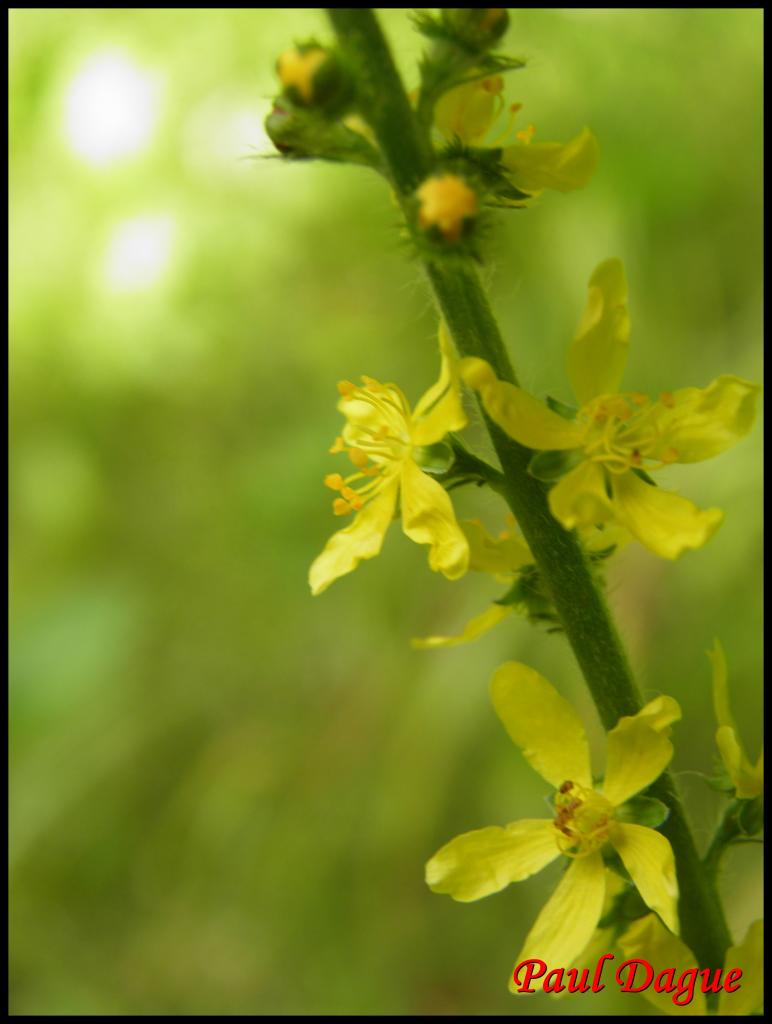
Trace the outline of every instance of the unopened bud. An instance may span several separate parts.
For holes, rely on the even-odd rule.
[[[315,44],[307,44],[284,52],[279,58],[277,64],[277,73],[287,97],[298,106],[313,107],[331,118],[341,116],[350,104],[353,93],[352,81],[336,54]]]
[[[481,50],[489,49],[504,35],[509,23],[508,9],[494,9],[476,8],[474,9],[443,9],[443,17],[446,23],[460,40],[470,48]]]
[[[436,228],[448,242],[457,242],[465,226],[478,213],[478,199],[476,194],[464,180],[453,174],[441,174],[427,179],[419,188],[416,193],[420,203],[418,218],[420,226],[425,229]]]

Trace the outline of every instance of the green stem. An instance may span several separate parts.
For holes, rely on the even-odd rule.
[[[550,514],[545,486],[527,473],[532,452],[511,439],[486,417],[487,426],[504,475],[502,491],[529,544],[606,729],[612,729],[621,716],[634,714],[643,706],[625,652],[603,594],[593,576],[587,556],[574,533],[565,531]],[[328,13],[342,48],[358,71],[360,110],[378,139],[410,231],[416,231],[409,205],[416,188],[433,170],[433,159],[428,137],[416,120],[386,42],[371,9],[329,9]],[[680,891],[680,911],[683,935],[704,967],[723,967],[725,953],[731,941],[714,881],[704,868],[671,776],[664,774],[649,790],[669,807],[670,815],[661,829],[674,848]],[[501,379],[517,381],[496,321],[474,265],[427,260],[425,268],[439,306],[461,355],[486,358]]]
[[[703,860],[706,869],[711,876],[715,877],[718,871],[722,857],[731,845],[743,840],[755,841],[749,838],[741,820],[742,809],[749,806],[747,802],[735,799],[727,808],[714,834]]]

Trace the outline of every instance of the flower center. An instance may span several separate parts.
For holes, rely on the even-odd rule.
[[[557,839],[559,848],[564,855],[574,858],[585,857],[600,849],[607,840],[609,822],[613,814],[613,805],[595,790],[586,788],[568,779],[560,787],[555,796],[556,813],[554,823],[558,835]]]
[[[611,473],[622,474],[634,468],[655,470],[679,460],[678,450],[664,445],[660,421],[661,406],[673,401],[672,395],[663,392],[658,403],[653,402],[644,394],[633,392],[621,394],[600,396],[584,406],[579,417],[586,425],[585,453],[590,460],[601,464]]]
[[[345,477],[338,473],[327,474],[324,484],[339,494],[332,503],[335,515],[345,515],[353,511],[358,511],[388,483],[412,451],[410,408],[403,394],[395,385],[382,384],[373,378],[362,376],[362,386],[357,386],[349,381],[338,382],[338,390],[346,404],[344,410],[348,423],[343,436],[338,436],[330,449],[331,454],[346,452],[357,471]]]

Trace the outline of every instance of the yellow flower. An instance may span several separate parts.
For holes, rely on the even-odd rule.
[[[716,742],[727,773],[736,790],[736,796],[740,799],[749,800],[763,795],[764,786],[763,771],[763,749],[755,765],[750,762],[737,736],[737,730],[730,710],[726,661],[724,652],[720,642],[716,639],[712,650],[707,653],[713,668],[713,699],[718,728],[716,734]]]
[[[451,174],[443,174],[428,178],[418,189],[416,194],[420,202],[418,220],[422,228],[436,227],[450,243],[459,239],[466,221],[475,216],[478,210],[477,194],[458,176]]]
[[[501,162],[507,178],[519,189],[534,196],[546,188],[566,192],[586,186],[597,168],[599,157],[598,143],[592,132],[586,128],[567,143],[533,143],[535,131],[533,124],[513,134],[517,142],[506,144],[513,133],[513,122],[523,105],[513,104],[506,108],[503,77],[497,75],[463,84],[445,93],[435,106],[434,124],[441,137],[449,143],[458,140],[467,145],[486,148],[501,148]],[[492,138],[491,129],[507,108],[507,126]]]
[[[469,543],[469,570],[491,574],[498,582],[511,584],[527,570],[534,571],[535,559],[514,518],[509,516],[507,528],[495,539],[478,519],[460,523]],[[438,635],[412,639],[411,644],[415,649],[434,649],[468,643],[484,635],[513,613],[520,611],[528,616],[530,609],[525,603],[514,599],[510,602],[494,602],[484,611],[467,622],[460,634],[447,636]],[[586,549],[593,555],[623,545],[629,538],[625,531],[612,525],[600,529],[592,526],[581,533]],[[539,594],[533,593],[533,603],[539,600]]]
[[[716,456],[746,436],[752,426],[759,387],[736,376],[723,375],[703,389],[691,387],[661,394],[656,402],[637,392],[617,393],[627,357],[629,333],[626,280],[621,262],[613,258],[600,264],[590,279],[588,305],[568,354],[568,374],[581,407],[575,421],[565,419],[520,388],[497,379],[491,367],[482,359],[466,359],[459,365],[464,380],[479,392],[489,416],[513,438],[531,449],[568,452],[573,467],[549,492],[551,511],[567,530],[614,520],[655,553],[671,560],[687,549],[701,547],[719,526],[723,513],[715,508],[702,511],[684,498],[651,485],[640,475],[674,463],[690,463]]]
[[[292,49],[284,52],[279,58],[277,64],[277,72],[280,80],[285,88],[294,88],[305,103],[310,103],[313,98],[313,80],[316,73],[327,58],[327,52],[320,47],[313,46],[302,49]]]
[[[751,924],[742,943],[729,948],[726,955],[723,979],[732,968],[742,970],[739,988],[731,994],[721,987],[716,1012],[720,1015],[750,1015],[760,1010],[763,1003],[763,920],[758,920]],[[645,959],[653,969],[655,976],[674,967],[676,979],[686,971],[699,970],[695,955],[678,937],[667,930],[655,915],[650,914],[635,921],[618,940],[626,959]],[[705,1016],[707,1012],[706,998],[697,984],[691,1002],[682,1006],[673,1003],[673,993],[655,991],[652,984],[640,994],[665,1014]]]
[[[521,568],[534,563],[533,556],[527,544],[517,530],[515,521],[511,517],[510,526],[495,539],[479,520],[469,520],[460,524],[469,544],[469,570],[491,573],[497,580],[509,582],[515,578]],[[411,644],[416,649],[429,649],[452,646],[469,642],[485,634],[515,610],[515,604],[492,603],[485,611],[470,620],[458,636],[432,636],[412,639]]]
[[[555,788],[555,819],[526,819],[502,827],[490,827],[462,834],[443,846],[426,865],[426,881],[432,890],[465,902],[476,900],[532,875],[560,856],[568,858],[568,868],[526,938],[516,962],[540,958],[550,967],[565,967],[587,947],[601,916],[608,885],[602,850],[609,844],[617,851],[645,903],[660,915],[670,929],[677,932],[677,885],[673,852],[668,839],[651,828],[621,821],[616,809],[649,785],[661,774],[673,755],[668,726],[680,718],[680,710],[673,698],[662,696],[650,702],[636,715],[622,718],[607,737],[606,773],[602,786],[593,786],[587,737],[578,714],[544,677],[521,663],[509,662],[497,669],[490,686],[494,707],[508,733],[533,768]]]
[[[419,462],[424,449],[440,441],[448,432],[462,428],[467,423],[449,337],[442,323],[439,332],[441,369],[438,381],[424,394],[412,411],[402,391],[395,384],[384,384],[365,376],[361,387],[346,381],[338,385],[341,396],[338,407],[348,422],[330,450],[334,453],[347,452],[355,471],[347,477],[334,473],[325,478],[326,485],[339,494],[332,504],[336,516],[357,512],[351,524],[334,534],[310,568],[309,581],[313,595],[319,594],[338,578],[354,570],[360,561],[377,556],[400,497],[403,531],[415,543],[430,545],[429,566],[453,580],[466,572],[469,554],[467,540],[457,523],[448,494],[440,484],[423,471]]]

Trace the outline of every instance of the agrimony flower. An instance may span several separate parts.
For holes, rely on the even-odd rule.
[[[504,96],[504,80],[499,74],[463,84],[446,92],[435,105],[434,122],[438,134],[448,143],[460,142],[467,146],[492,150],[499,149],[501,170],[516,188],[533,196],[548,188],[562,192],[571,191],[586,186],[597,168],[599,157],[598,143],[592,132],[586,128],[567,143],[534,142],[535,128],[530,124],[522,130],[514,132],[514,121],[523,106],[518,103],[507,106]],[[494,133],[496,125],[506,113],[505,126]]]
[[[552,512],[567,530],[615,520],[652,551],[664,558],[675,559],[686,549],[702,547],[721,523],[723,513],[715,508],[702,511],[686,499],[652,485],[647,474],[674,463],[694,463],[718,455],[744,437],[752,426],[759,387],[738,377],[724,374],[705,388],[686,387],[674,392],[662,392],[655,402],[639,392],[618,392],[627,358],[630,326],[627,308],[627,286],[621,260],[609,259],[597,266],[589,282],[588,306],[568,353],[568,374],[580,406],[574,421],[563,417],[520,388],[498,379],[487,362],[472,357],[459,365],[464,380],[478,391],[489,416],[513,438],[528,447],[545,452],[562,452],[565,473],[548,495]],[[540,475],[535,459],[531,471]]]
[[[626,959],[644,959],[652,966],[655,978],[662,971],[674,970],[675,978],[687,971],[699,971],[696,957],[678,936],[667,930],[655,915],[649,914],[636,920],[617,940]],[[734,992],[720,991],[716,1011],[718,1015],[749,1015],[759,1011],[763,1003],[763,920],[757,920],[751,924],[742,943],[729,948],[725,959],[724,978],[731,969],[740,969],[742,973],[739,988]],[[641,993],[645,999],[666,1014],[703,1016],[707,1014],[706,997],[697,984],[691,1002],[682,1006],[674,1003],[672,993],[658,992],[651,985]]]
[[[500,583],[508,584],[510,589],[504,596],[467,622],[458,635],[436,635],[413,639],[410,644],[417,649],[431,649],[453,646],[473,641],[484,635],[513,613],[521,614],[533,622],[557,622],[551,602],[544,589],[533,555],[514,518],[509,515],[506,528],[494,538],[479,520],[462,521],[460,525],[469,543],[469,570],[487,573]],[[600,561],[628,541],[629,535],[621,528],[611,524],[601,528],[591,527],[582,531],[583,542],[593,561]]]
[[[763,749],[754,765],[749,759],[739,739],[729,704],[728,675],[725,655],[721,643],[716,638],[712,650],[707,652],[713,668],[713,702],[718,727],[715,738],[718,749],[729,779],[734,786],[737,799],[750,800],[762,795],[764,790],[763,767]]]
[[[586,948],[601,917],[608,884],[604,853],[608,848],[616,850],[645,903],[658,914],[672,931],[677,931],[677,885],[673,852],[668,840],[653,828],[625,821],[620,808],[659,776],[671,759],[670,724],[680,718],[679,706],[671,697],[659,696],[634,716],[623,717],[607,736],[606,773],[602,784],[593,785],[587,736],[577,713],[547,680],[526,665],[509,661],[499,668],[491,681],[492,703],[504,726],[531,766],[554,787],[555,818],[521,820],[503,827],[490,827],[462,834],[443,846],[426,865],[426,881],[432,890],[465,902],[480,899],[532,875],[562,855],[568,862],[566,872],[534,924],[515,963],[538,957],[552,967],[566,966]]]
[[[336,515],[356,514],[349,525],[335,533],[310,568],[309,580],[313,595],[319,594],[338,578],[354,570],[360,561],[377,556],[400,499],[403,531],[414,542],[429,545],[429,566],[452,580],[466,572],[469,554],[467,539],[457,523],[450,499],[440,483],[422,470],[422,460],[430,446],[437,444],[448,432],[462,428],[466,422],[450,340],[443,324],[438,331],[441,354],[441,374],[412,410],[402,391],[393,383],[384,384],[365,376],[360,387],[346,380],[338,385],[340,396],[338,407],[348,422],[330,450],[334,453],[346,453],[354,469],[351,474],[330,473],[324,483],[338,494],[332,505]]]

